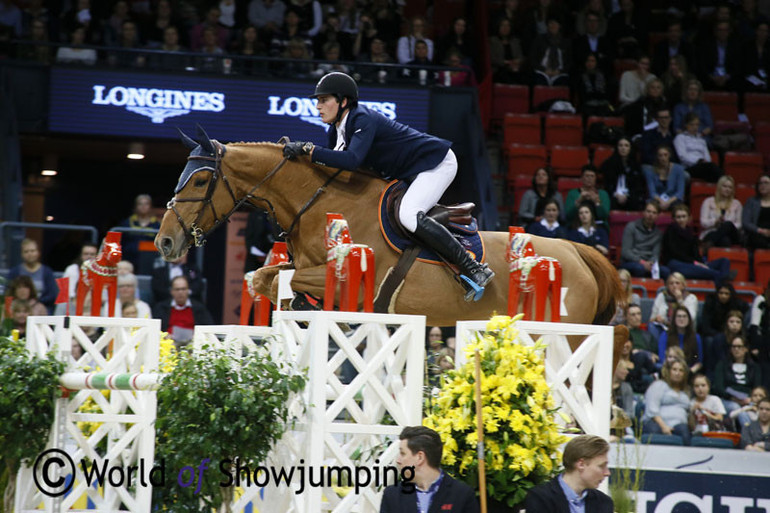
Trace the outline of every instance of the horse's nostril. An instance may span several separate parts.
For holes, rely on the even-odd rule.
[[[160,244],[161,249],[164,254],[166,254],[170,253],[173,247],[173,241],[170,237],[166,236],[161,239]]]

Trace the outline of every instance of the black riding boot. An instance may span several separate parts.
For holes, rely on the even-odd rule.
[[[495,274],[487,265],[476,262],[448,230],[447,228],[420,211],[417,215],[417,228],[414,233],[414,237],[422,244],[434,251],[446,261],[458,267],[461,273],[471,280],[481,290],[477,291],[469,286],[465,296],[466,302],[472,299],[479,300],[483,293],[483,289],[491,280]]]

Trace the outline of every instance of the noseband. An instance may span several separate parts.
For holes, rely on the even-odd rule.
[[[215,167],[203,166],[190,173],[192,175],[201,170],[207,170],[213,173],[204,197],[188,198],[172,198],[167,204],[167,209],[172,210],[184,233],[186,241],[200,247],[204,245],[209,234],[221,224],[229,219],[231,215],[250,199],[254,198],[253,193],[283,167],[287,160],[285,157],[258,183],[241,199],[237,199],[229,182],[221,167],[221,162],[227,149],[222,144],[215,140],[210,140],[215,149],[214,156],[202,155],[188,155],[188,161],[198,161],[213,162]],[[212,197],[220,177],[233,201],[233,205],[229,212],[221,217],[218,216]],[[195,220],[188,228],[176,207],[176,203],[199,202],[203,204],[198,212]],[[214,223],[210,229],[204,233],[199,224],[207,206],[211,208],[214,219]]]

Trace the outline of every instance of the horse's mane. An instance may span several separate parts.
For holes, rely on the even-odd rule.
[[[227,145],[246,146],[264,146],[276,148],[283,148],[283,144],[274,142],[263,141],[257,142],[240,141],[238,142],[232,142]]]

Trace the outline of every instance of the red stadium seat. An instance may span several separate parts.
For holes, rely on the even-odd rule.
[[[613,154],[614,150],[611,146],[600,145],[594,149],[593,154],[592,162],[594,166],[600,169],[602,164]]]
[[[581,146],[554,146],[551,150],[550,164],[556,177],[560,177],[564,176],[579,177],[581,173],[581,168],[589,162],[588,148]]]
[[[733,177],[737,183],[748,184],[754,184],[757,180],[764,170],[763,159],[761,153],[749,153],[727,152],[724,158],[724,165],[725,173]]]
[[[687,286],[687,290],[691,292],[696,296],[699,301],[705,301],[707,295],[714,292],[714,281],[706,280],[686,279]]]
[[[762,287],[766,286],[770,280],[770,250],[764,249],[757,249],[754,253],[754,279],[757,284]]]
[[[703,101],[710,107],[713,121],[738,121],[738,94],[733,92],[727,92],[705,91],[703,94]]]
[[[537,145],[541,144],[541,119],[538,115],[530,114],[514,114],[510,113],[505,115],[503,122],[504,146],[506,149],[513,144],[524,144]]]
[[[692,181],[690,189],[690,207],[692,215],[694,221],[699,222],[700,218],[701,207],[705,199],[714,195],[716,191],[716,185],[714,184]]]
[[[613,65],[614,63],[614,70],[615,78],[619,81],[622,75],[625,71],[634,70],[638,68],[638,62],[634,59],[615,59]]]
[[[493,88],[492,122],[500,126],[506,113],[529,113],[529,87],[522,85],[513,85],[494,83]]]
[[[754,282],[733,282],[733,285],[738,295],[743,295],[745,300],[751,303],[756,295],[761,295],[764,291],[764,287],[760,283]]]
[[[546,147],[542,145],[528,145],[512,144],[508,149],[508,173],[509,181],[518,175],[522,175],[533,176],[536,170],[547,165],[547,154]]]
[[[565,199],[570,190],[581,187],[583,181],[579,178],[562,177],[558,179],[557,186],[557,190],[561,195]]]
[[[748,281],[749,277],[749,258],[748,251],[744,248],[721,248],[711,247],[708,252],[708,260],[711,261],[720,258],[727,258],[730,262],[730,268],[737,271],[736,280],[739,281]]]
[[[569,146],[581,146],[583,142],[583,127],[581,117],[576,115],[560,115],[548,114],[545,118],[545,146],[552,147],[556,145]]]
[[[655,298],[659,289],[665,286],[663,279],[643,278],[632,277],[632,285],[643,287],[645,289],[647,294],[646,297],[651,298]]]
[[[751,197],[756,196],[755,185],[741,184],[736,184],[735,194],[735,198],[739,200],[742,205],[745,205],[746,201]]]
[[[766,121],[770,119],[770,94],[754,93],[746,93],[744,96],[744,112],[747,116],[752,124],[762,121]]]
[[[569,87],[565,86],[546,86],[538,85],[533,87],[532,105],[533,109],[537,109],[542,103],[552,99],[557,99],[569,101],[571,97]]]
[[[613,117],[609,116],[605,117],[599,116],[590,116],[586,122],[586,128],[590,127],[594,123],[601,122],[608,126],[613,126],[624,127],[624,119],[621,117]]]
[[[610,245],[621,247],[623,231],[626,225],[631,222],[642,217],[642,212],[615,210],[611,210],[609,216],[609,235]]]
[[[754,127],[754,134],[756,150],[762,154],[765,165],[770,165],[770,122],[758,122]]]
[[[531,175],[520,174],[513,179],[514,202],[513,209],[513,214],[518,214],[519,209],[523,195],[528,189],[532,188],[532,180],[533,176]]]

